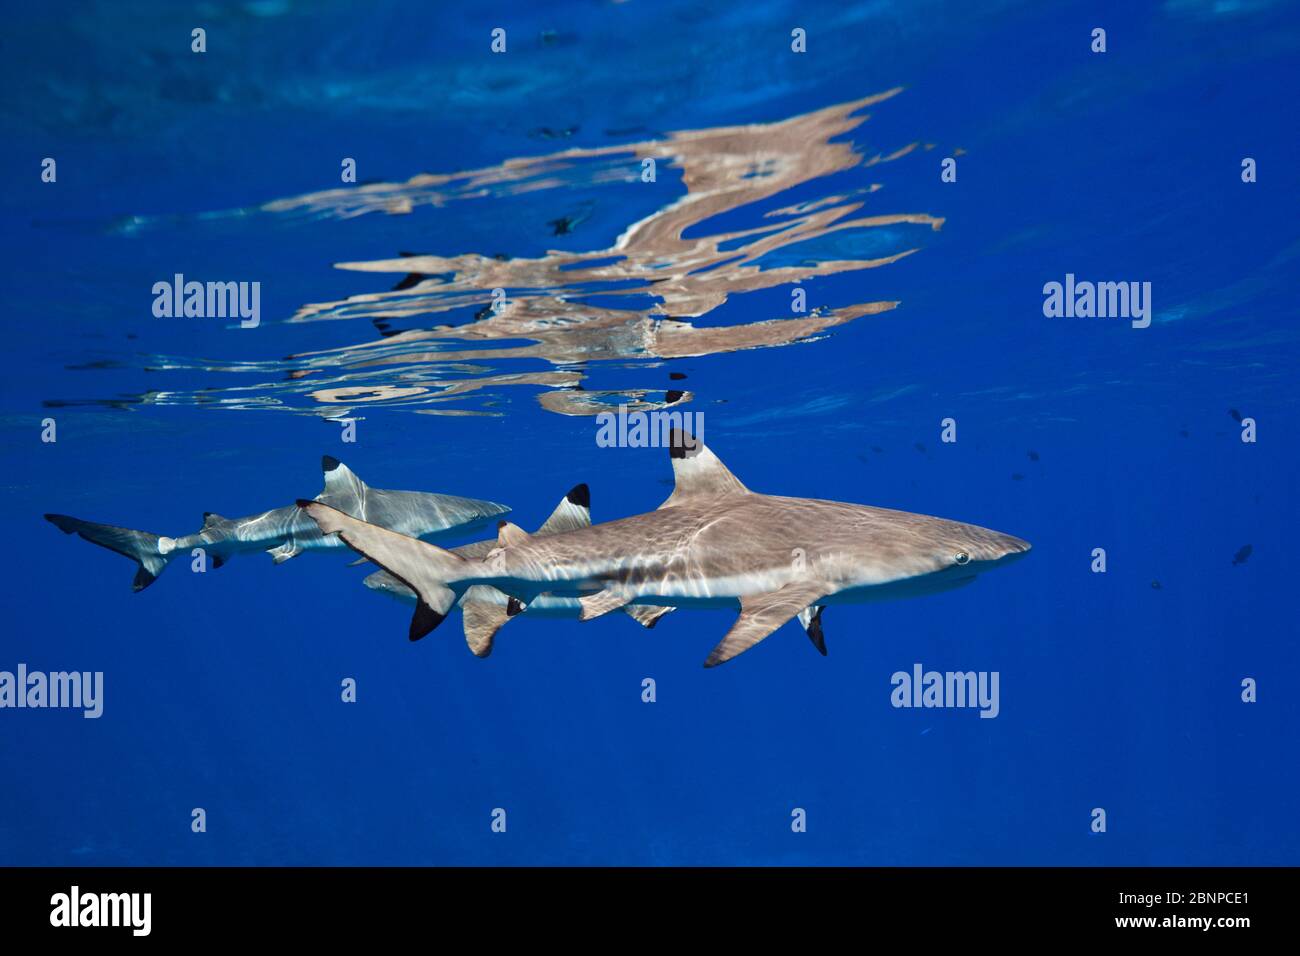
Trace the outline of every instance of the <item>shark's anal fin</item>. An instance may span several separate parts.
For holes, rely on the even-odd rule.
[[[632,597],[622,590],[608,588],[597,593],[585,596],[578,601],[581,607],[579,621],[587,621],[623,607],[631,601]]]
[[[821,624],[821,617],[824,607],[820,605],[811,605],[799,613],[798,619],[815,647],[821,655],[826,656],[827,652],[824,636]]]
[[[648,629],[653,628],[664,615],[676,609],[672,607],[634,604],[628,604],[621,609],[639,624]]]
[[[704,664],[705,667],[714,667],[729,660],[752,647],[826,594],[826,585],[812,582],[793,582],[771,593],[742,597],[741,602],[741,614],[723,639],[713,650]]]

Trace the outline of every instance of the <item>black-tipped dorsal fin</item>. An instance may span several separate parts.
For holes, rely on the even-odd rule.
[[[502,520],[498,526],[498,547],[505,548],[518,545],[527,542],[530,536],[520,527],[510,522]]]
[[[585,483],[576,486],[569,491],[546,521],[535,533],[540,535],[561,533],[591,526],[590,505],[590,495],[588,487]]]
[[[324,473],[324,488],[320,497],[357,494],[365,485],[358,476],[336,458],[327,455],[322,457],[322,469]]]
[[[202,529],[207,529],[213,526],[228,522],[228,519],[217,513],[209,512],[205,512],[203,516],[203,522]]]
[[[669,507],[686,501],[748,493],[747,489],[703,443],[684,430],[672,429],[669,448],[675,479],[675,490],[660,507]]]

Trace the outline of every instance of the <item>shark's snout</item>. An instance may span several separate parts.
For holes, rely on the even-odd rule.
[[[996,559],[1000,561],[1007,561],[1021,557],[1030,551],[1032,547],[1030,543],[1022,539],[1009,535],[1000,535],[999,544],[1000,553]]]

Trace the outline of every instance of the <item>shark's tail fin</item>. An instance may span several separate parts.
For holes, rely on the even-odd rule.
[[[296,502],[319,526],[324,534],[337,533],[344,543],[388,572],[416,593],[419,599],[410,627],[409,639],[414,641],[423,637],[439,625],[454,605],[458,596],[450,585],[464,577],[470,563],[459,555],[411,537],[353,518],[330,506],[317,501],[301,499]]]
[[[120,554],[136,562],[138,567],[133,583],[133,590],[138,592],[149,586],[162,572],[173,556],[174,539],[142,531],[95,523],[59,514],[45,514],[44,518],[67,534],[75,533],[84,539]]]

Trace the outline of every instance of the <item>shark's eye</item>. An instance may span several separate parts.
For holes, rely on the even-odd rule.
[[[955,556],[954,560],[957,565],[966,565],[970,560],[969,555],[965,552],[958,552]]]

